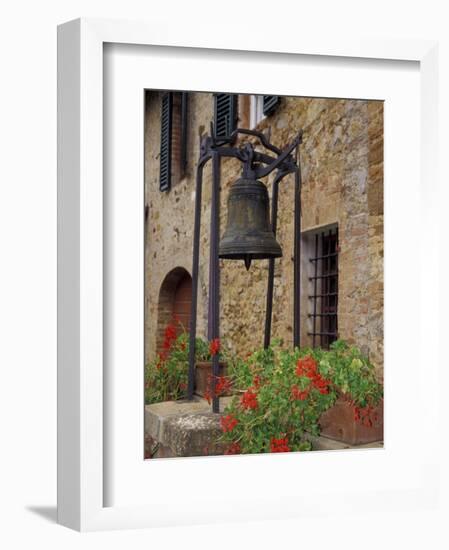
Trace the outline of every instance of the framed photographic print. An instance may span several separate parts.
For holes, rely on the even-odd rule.
[[[434,148],[437,139],[433,81],[438,70],[435,44],[418,42],[315,43],[307,39],[263,46],[262,42],[218,44],[209,37],[195,43],[181,34],[163,34],[156,25],[79,19],[59,27],[59,196],[58,515],[60,523],[84,530],[270,518],[350,511],[365,497],[368,509],[411,509],[436,502],[437,480],[422,473],[439,461],[433,443],[409,450],[418,430],[432,440],[436,431],[437,403],[416,407],[437,375],[438,361],[423,361],[424,354],[436,354],[434,325],[420,320],[437,318],[437,288],[427,285],[435,256],[423,262],[436,231],[431,209],[420,198],[429,194],[435,177]],[[415,339],[412,346],[400,345],[410,339],[413,310]]]
[[[145,424],[146,458],[264,453],[383,445],[382,401],[383,333],[383,102],[378,100],[354,100],[223,93],[145,90]]]

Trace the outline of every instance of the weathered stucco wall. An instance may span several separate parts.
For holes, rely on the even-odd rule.
[[[259,123],[258,129],[271,128],[271,141],[281,147],[291,141],[300,128],[304,131],[301,158],[303,180],[302,195],[302,227],[305,251],[308,234],[321,227],[338,224],[339,238],[339,291],[338,320],[340,337],[361,346],[382,373],[383,359],[383,103],[373,101],[297,98],[283,98],[281,105],[272,116]],[[159,192],[160,96],[156,91],[147,95],[145,142],[145,190],[148,213],[146,224],[146,292],[145,351],[147,360],[155,355],[159,291],[166,275],[176,267],[183,267],[191,273],[196,163],[199,153],[199,136],[207,132],[213,115],[213,94],[190,94],[188,148],[188,163],[185,177],[177,182],[168,193]],[[246,353],[263,342],[268,261],[254,261],[248,273],[242,263],[221,260],[221,333],[228,346],[237,352]],[[283,257],[276,262],[272,336],[282,338],[287,345],[292,344],[293,234],[293,176],[281,184],[277,238],[283,249]],[[207,315],[208,259],[210,211],[210,167],[204,178],[199,279],[198,334],[206,337]],[[221,235],[226,224],[226,202],[230,186],[240,174],[240,164],[234,159],[222,160],[221,211]],[[301,344],[310,344],[310,328],[308,290],[308,261],[304,258],[301,297]],[[271,193],[271,179],[267,185]]]

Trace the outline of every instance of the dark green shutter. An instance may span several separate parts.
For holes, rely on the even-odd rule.
[[[214,115],[215,137],[220,138],[228,137],[237,127],[237,118],[238,112],[237,94],[214,94],[215,101],[214,106]]]
[[[189,100],[188,92],[182,92],[181,97],[181,149],[180,156],[181,172],[184,176],[186,170],[187,164],[187,147],[188,125],[188,98]]]
[[[263,115],[268,116],[272,114],[280,103],[280,96],[274,95],[264,95],[263,98]]]
[[[172,92],[167,92],[162,96],[161,113],[161,130],[160,153],[160,191],[169,191],[171,184],[171,167],[172,145],[172,122],[173,100]]]

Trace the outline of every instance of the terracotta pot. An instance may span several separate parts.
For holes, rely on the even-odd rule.
[[[204,396],[207,389],[210,395],[212,392],[211,384],[212,376],[212,362],[208,362],[197,362],[195,370],[195,394],[200,396]],[[219,362],[219,376],[226,376],[226,362]],[[228,395],[227,393],[222,395]]]
[[[339,397],[334,405],[323,414],[320,419],[321,435],[336,440],[352,445],[357,445],[370,443],[383,440],[383,399],[379,402],[378,406],[373,409],[373,416],[377,416],[377,420],[374,422],[372,427],[363,425],[360,421],[356,421],[354,417],[354,407],[346,400],[341,397]]]

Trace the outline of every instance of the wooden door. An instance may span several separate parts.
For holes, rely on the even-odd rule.
[[[192,280],[190,275],[185,275],[179,282],[175,291],[173,305],[173,313],[174,317],[179,319],[186,332],[189,332],[190,322]]]

